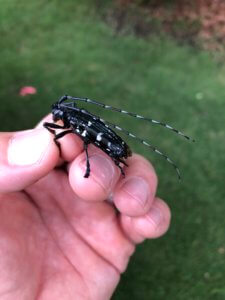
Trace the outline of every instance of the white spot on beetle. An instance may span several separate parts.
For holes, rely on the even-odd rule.
[[[111,146],[111,142],[108,142],[107,145],[109,149]]]
[[[84,130],[81,135],[84,137],[86,137],[87,132],[88,131]]]
[[[147,142],[143,141],[142,142],[143,144],[147,146],[150,146]]]
[[[88,126],[91,126],[92,124],[92,122],[90,121],[88,121]]]
[[[97,137],[96,138],[97,141],[101,141],[102,139],[102,137],[103,133],[98,133]]]
[[[162,155],[162,154],[159,150],[155,149],[154,151],[158,154]]]
[[[167,124],[164,126],[169,129],[174,129],[172,127]]]

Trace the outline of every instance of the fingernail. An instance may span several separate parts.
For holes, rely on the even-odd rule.
[[[158,227],[162,221],[162,214],[159,208],[155,207],[152,207],[149,212],[148,215],[148,219],[156,226],[154,227]]]
[[[18,133],[17,132],[9,142],[8,151],[8,163],[11,165],[15,165],[22,166],[31,165],[37,163],[41,160],[45,153],[49,142],[49,133],[44,129],[34,129],[36,130],[31,130]]]
[[[146,204],[149,196],[149,186],[145,180],[140,177],[133,177],[131,178],[125,182],[122,188],[125,191],[132,197],[135,198],[143,207]]]
[[[104,156],[98,155],[94,155],[90,156],[90,162],[91,174],[96,182],[101,185],[104,189],[108,190],[111,187],[114,176],[114,171],[113,162],[111,162],[106,158]],[[84,166],[84,162],[82,162],[82,167]],[[86,166],[86,160],[85,162],[85,168]]]

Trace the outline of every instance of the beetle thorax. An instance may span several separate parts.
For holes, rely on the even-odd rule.
[[[59,106],[60,105],[56,103],[56,105],[55,103],[52,107],[52,111],[53,121],[56,122],[59,120],[64,120],[66,116],[66,113],[63,108]]]

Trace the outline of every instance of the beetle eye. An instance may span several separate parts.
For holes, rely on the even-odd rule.
[[[56,122],[60,119],[55,115],[54,114],[52,118],[54,122]]]
[[[61,116],[62,112],[61,111],[57,109],[53,109],[52,112],[53,121],[55,122],[59,120]]]

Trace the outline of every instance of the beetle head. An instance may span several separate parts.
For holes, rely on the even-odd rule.
[[[52,105],[52,111],[53,121],[56,122],[59,120],[63,120],[64,118],[64,110],[60,105],[59,103],[56,103]]]

